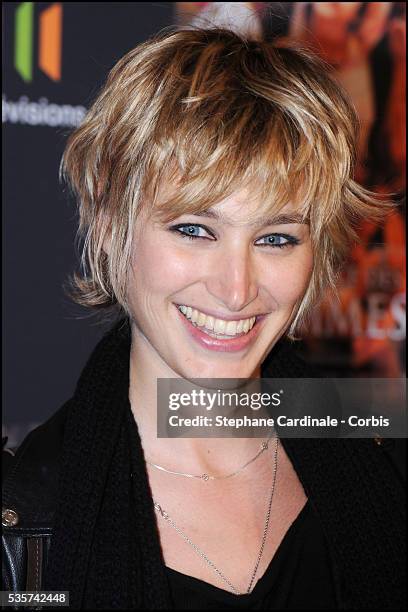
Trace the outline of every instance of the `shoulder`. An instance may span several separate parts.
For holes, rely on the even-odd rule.
[[[327,408],[326,404],[329,399],[332,408],[337,399],[337,392],[330,378],[313,364],[307,362],[302,356],[296,343],[283,337],[272,349],[262,365],[262,377],[266,379],[271,378],[290,378],[294,379],[315,378],[319,379],[319,396],[318,401]],[[398,481],[403,484],[406,480],[406,470],[407,438],[382,438],[378,436],[370,440],[351,440],[345,441],[346,448],[353,449],[363,447],[367,449],[378,449],[374,454],[382,464],[387,466]],[[294,388],[298,390],[302,387],[299,380]],[[336,447],[337,454],[340,449]]]
[[[383,449],[383,454],[386,460],[390,465],[397,477],[402,483],[406,483],[407,443],[407,438],[384,438],[378,437],[374,440],[378,446]]]
[[[80,404],[78,398],[87,394],[86,389],[92,393],[95,386],[95,381],[102,379],[107,372],[111,372],[113,363],[125,364],[124,368],[128,373],[128,366],[124,357],[129,357],[130,341],[130,327],[127,319],[121,319],[103,337],[93,351],[80,377],[73,397],[68,401],[44,423],[29,433],[17,449],[3,449],[3,468],[2,472],[3,488],[3,511],[11,510],[18,515],[18,522],[12,529],[13,533],[28,533],[27,529],[46,530],[51,525],[54,517],[57,494],[58,479],[60,470],[63,444],[68,417]]]
[[[2,504],[3,512],[10,510],[15,513],[16,521],[13,531],[18,531],[26,529],[40,530],[48,528],[53,520],[57,491],[59,467],[66,418],[73,400],[69,400],[44,423],[29,433],[17,449],[5,449],[3,439],[2,498]]]
[[[51,418],[28,434],[17,449],[4,449],[6,438],[3,441],[2,496],[2,589],[9,591],[31,590],[36,591],[43,590],[43,581],[48,561],[48,556],[52,535],[55,512],[60,462],[66,417],[71,405],[71,400],[63,405]]]

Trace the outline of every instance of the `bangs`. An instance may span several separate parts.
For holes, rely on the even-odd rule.
[[[309,84],[305,97],[306,85],[299,77],[295,83],[289,84],[290,74],[279,67],[288,64],[293,53],[290,49],[274,49],[270,58],[271,50],[266,43],[261,56],[256,50],[260,43],[247,42],[246,48],[230,49],[215,44],[202,48],[191,69],[192,62],[183,65],[182,58],[176,57],[167,70],[172,87],[168,87],[168,100],[158,116],[148,171],[145,176],[146,206],[150,204],[152,212],[167,223],[183,214],[201,213],[244,187],[258,205],[252,215],[248,212],[248,223],[252,222],[252,216],[273,216],[289,204],[310,223],[312,231],[318,235],[342,205],[342,192],[350,173],[353,147],[349,116],[339,123],[339,112],[329,111],[324,101]]]
[[[321,162],[314,154],[313,146],[305,139],[299,138],[301,144],[295,149],[289,139],[284,138],[286,126],[283,122],[279,128],[280,137],[273,137],[264,136],[259,143],[243,129],[233,146],[230,138],[213,152],[211,165],[200,156],[187,166],[183,163],[186,155],[191,161],[192,151],[188,141],[174,147],[165,163],[166,173],[160,173],[159,167],[153,167],[151,176],[147,181],[150,191],[146,202],[150,203],[152,212],[165,222],[171,221],[184,214],[199,214],[241,190],[246,189],[249,198],[257,204],[256,210],[248,206],[247,218],[248,224],[260,217],[274,217],[286,206],[291,205],[309,224],[313,219],[315,230],[321,229],[336,212],[336,204],[341,205],[341,188],[335,176],[329,178],[327,172],[322,171]],[[210,142],[204,137],[203,142]]]

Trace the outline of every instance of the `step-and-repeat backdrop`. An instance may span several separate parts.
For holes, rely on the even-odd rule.
[[[98,2],[88,3],[4,2],[3,7],[3,303],[3,435],[8,435],[10,445],[18,444],[29,430],[45,420],[71,395],[78,376],[93,346],[105,330],[64,295],[63,284],[79,263],[75,249],[76,213],[73,200],[58,180],[58,168],[67,135],[81,120],[112,65],[128,50],[165,26],[176,24],[224,25],[267,40],[282,36],[308,44],[334,66],[339,79],[348,90],[360,115],[361,127],[357,179],[372,189],[393,194],[400,207],[382,228],[367,224],[360,227],[364,243],[353,250],[340,282],[339,301],[328,295],[315,311],[298,350],[333,376],[398,377],[405,374],[405,207],[405,2],[319,2],[271,3],[197,2],[165,3]]]

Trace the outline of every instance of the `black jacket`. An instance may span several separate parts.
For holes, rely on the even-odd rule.
[[[52,536],[52,527],[57,485],[59,451],[62,443],[64,418],[69,406],[69,401],[45,423],[28,434],[14,454],[8,449],[3,449],[3,580],[2,590],[8,591],[42,590],[43,578],[47,562],[47,556]],[[377,439],[372,442],[384,458],[402,476],[404,469],[404,456],[405,440]],[[16,514],[9,515],[10,509]]]
[[[69,401],[63,407],[42,425],[31,431],[17,449],[9,449],[5,447],[7,439],[3,439],[3,455],[2,476],[3,488],[2,521],[3,530],[2,541],[3,564],[2,569],[2,589],[7,591],[42,590],[43,577],[47,562],[47,556],[51,540],[53,520],[55,508],[59,458],[62,442],[64,421]]]
[[[29,590],[42,590],[53,529],[53,521],[56,505],[60,456],[66,417],[74,400],[70,400],[44,424],[29,433],[17,450],[3,449],[3,510],[2,514],[3,530],[3,591]],[[321,479],[321,475],[316,473],[316,460],[319,468],[325,462],[340,462],[354,470],[359,456],[364,466],[359,466],[366,485],[374,490],[378,488],[375,482],[378,473],[387,478],[387,482],[401,492],[404,486],[403,477],[403,454],[405,450],[405,440],[390,440],[377,438],[372,440],[340,440],[331,445],[325,445],[325,455],[319,456],[319,447],[316,443],[282,440],[285,449],[292,461],[309,497],[314,498],[320,511],[324,513],[323,501],[319,501],[317,478]],[[332,543],[347,531],[346,519],[340,526],[342,531],[333,531],[331,518],[326,527],[327,534]],[[353,490],[347,503],[353,513],[353,494],[357,501],[361,492]],[[368,541],[367,550],[362,552],[362,559],[374,549],[378,543]],[[372,512],[373,520],[379,522],[374,507],[360,516],[370,517]],[[315,452],[313,462],[305,459],[307,455],[305,448]],[[347,473],[341,490],[347,490]],[[380,507],[385,508],[388,500],[382,498]],[[377,526],[382,530],[387,530],[387,524]],[[361,609],[349,604],[347,609]],[[365,525],[361,523],[361,530],[365,530]],[[384,517],[384,511],[379,515]],[[359,554],[352,548],[354,554]]]

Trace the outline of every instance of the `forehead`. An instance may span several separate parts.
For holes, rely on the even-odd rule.
[[[228,195],[215,200],[209,197],[205,200],[190,198],[186,200],[178,200],[179,193],[174,184],[162,185],[159,197],[151,211],[153,220],[157,219],[170,221],[186,215],[193,215],[205,219],[211,219],[214,223],[235,226],[247,225],[260,227],[268,225],[290,223],[302,223],[307,222],[306,214],[300,207],[291,200],[281,200],[270,198],[266,198],[258,188],[244,187],[238,188]]]
[[[270,210],[266,211],[262,201],[259,200],[259,196],[255,196],[247,189],[236,190],[232,195],[212,205],[205,210],[198,212],[197,216],[211,219],[219,223],[227,225],[251,225],[260,227],[274,224],[295,223],[304,223],[305,219],[300,210],[293,202],[289,202],[282,206],[276,207],[276,210]]]

